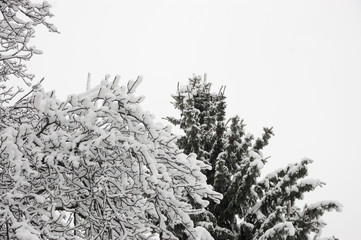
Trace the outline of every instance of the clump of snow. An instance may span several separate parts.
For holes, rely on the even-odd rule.
[[[16,234],[16,238],[19,240],[40,240],[37,236],[23,226],[18,229],[17,228]]]
[[[214,239],[211,235],[204,227],[198,226],[194,228],[196,232],[197,235],[196,240],[214,240]]]
[[[309,178],[308,179],[304,179],[300,181],[299,186],[302,187],[307,186],[305,185],[310,185],[314,188],[317,187],[317,186],[322,184],[323,183],[319,180],[317,179],[313,179]]]
[[[283,232],[287,235],[290,236],[294,236],[295,234],[295,229],[292,223],[290,222],[284,222],[276,224],[273,228],[267,230],[259,239],[260,240],[273,239],[273,237],[275,237],[277,233]]]

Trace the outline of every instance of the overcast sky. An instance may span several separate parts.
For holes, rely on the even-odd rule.
[[[264,156],[271,156],[264,172],[268,172],[308,157],[316,161],[310,167],[310,176],[325,181],[327,185],[305,196],[309,203],[322,200],[339,200],[344,206],[343,213],[330,213],[323,216],[327,223],[323,236],[335,236],[347,240],[360,240],[361,219],[361,14],[361,0],[294,1],[288,0],[279,1],[203,0],[145,0],[141,1],[101,0],[50,0],[55,16],[52,20],[62,34],[39,32],[34,43],[45,53],[31,61],[31,69],[39,79],[45,77],[44,87],[48,90],[55,89],[60,98],[85,90],[88,71],[92,74],[92,85],[97,84],[106,74],[121,75],[124,83],[142,74],[144,81],[137,92],[147,97],[142,107],[155,114],[158,120],[165,116],[178,114],[171,105],[171,94],[176,92],[177,83],[186,84],[193,73],[201,75],[207,73],[209,81],[213,83],[213,90],[217,92],[221,85],[226,85],[227,113],[229,117],[237,114],[246,121],[249,132],[259,135],[264,126],[273,126],[276,135],[264,152]]]

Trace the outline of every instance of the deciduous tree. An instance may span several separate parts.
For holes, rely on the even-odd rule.
[[[36,239],[105,239],[142,239],[152,234],[159,234],[162,239],[174,239],[174,225],[184,226],[184,233],[191,238],[196,236],[190,215],[201,213],[208,203],[204,198],[212,199],[216,202],[222,197],[207,185],[206,178],[200,171],[209,168],[204,162],[197,160],[195,154],[186,155],[180,151],[176,144],[176,136],[171,133],[169,127],[155,124],[150,113],[142,110],[140,104],[143,98],[133,94],[141,79],[131,81],[125,86],[118,86],[119,76],[112,81],[103,80],[101,84],[81,94],[70,95],[66,101],[59,101],[55,96],[54,92],[46,93],[38,86],[32,93],[11,106],[3,108],[0,132],[0,166],[2,187],[0,207],[1,225],[10,238],[24,239],[25,234]],[[197,209],[186,201],[186,196],[191,198],[198,205]]]

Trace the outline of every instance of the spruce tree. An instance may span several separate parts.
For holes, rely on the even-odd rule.
[[[175,108],[180,110],[181,114],[181,119],[167,117],[173,124],[178,125],[184,130],[185,134],[178,140],[178,145],[187,155],[192,151],[197,154],[198,158],[211,166],[213,170],[207,170],[205,173],[207,177],[207,182],[213,186],[215,190],[223,194],[224,198],[218,206],[211,201],[206,213],[202,215],[197,215],[193,219],[196,224],[206,227],[212,234],[215,239],[236,239],[238,234],[237,219],[238,215],[245,211],[239,209],[247,209],[251,204],[255,202],[256,196],[248,197],[253,194],[251,189],[256,182],[256,178],[260,176],[260,169],[263,165],[261,149],[268,144],[268,140],[272,134],[272,129],[266,129],[263,138],[255,140],[252,134],[246,135],[243,122],[237,117],[230,119],[231,126],[227,127],[225,112],[226,105],[224,92],[225,88],[221,88],[218,93],[214,93],[210,92],[211,84],[206,82],[206,80],[199,76],[193,76],[189,81],[188,85],[179,87],[178,85],[177,93],[173,95]],[[244,192],[251,193],[244,197]]]
[[[194,216],[193,220],[196,225],[205,226],[215,239],[234,239],[245,240],[268,239],[307,239],[313,234],[317,238],[325,224],[320,218],[326,211],[335,210],[339,211],[342,207],[339,203],[331,201],[324,201],[306,206],[302,209],[295,205],[297,199],[303,199],[303,193],[313,190],[323,184],[318,180],[303,179],[308,174],[306,165],[312,162],[308,160],[304,160],[300,163],[289,165],[284,169],[272,173],[260,181],[261,171],[267,159],[263,157],[262,151],[268,144],[273,133],[272,128],[265,128],[261,137],[256,139],[252,134],[246,134],[244,122],[237,116],[226,121],[225,113],[226,105],[223,86],[217,94],[210,91],[211,84],[199,76],[192,76],[187,86],[178,86],[177,93],[173,95],[175,108],[180,110],[180,118],[167,118],[174,124],[179,126],[184,132],[177,144],[187,154],[194,152],[200,160],[211,166],[212,170],[206,170],[207,183],[213,186],[216,191],[223,194],[223,198],[218,205],[211,201],[204,214]]]
[[[211,170],[204,171],[207,177],[207,183],[213,186],[218,154],[223,151],[225,127],[225,110],[226,106],[224,92],[222,89],[218,93],[211,93],[211,84],[207,82],[199,76],[193,76],[189,81],[188,85],[184,86],[178,86],[177,93],[173,95],[175,108],[181,111],[181,118],[168,117],[168,120],[174,124],[179,126],[185,133],[177,142],[180,149],[183,149],[185,154],[189,154],[193,152],[198,155],[196,157],[212,167]],[[228,229],[219,227],[216,222],[216,218],[211,210],[215,204],[211,201],[210,205],[206,211],[202,214],[194,215],[192,218],[195,224],[205,227],[213,236],[218,236],[218,239],[231,239],[232,233]],[[192,199],[188,200],[192,203]]]

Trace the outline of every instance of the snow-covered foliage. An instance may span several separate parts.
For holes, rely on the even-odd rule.
[[[267,159],[263,157],[262,151],[268,144],[273,133],[272,128],[265,128],[262,137],[256,139],[253,135],[245,132],[245,124],[237,116],[225,121],[225,111],[226,105],[223,87],[218,93],[211,93],[210,88],[211,84],[199,76],[193,76],[186,86],[178,86],[177,93],[171,96],[175,99],[174,105],[176,109],[180,110],[180,119],[167,117],[173,124],[178,125],[184,130],[184,134],[177,143],[186,153],[195,152],[201,161],[211,164],[213,170],[205,172],[207,176],[207,182],[213,186],[215,190],[223,194],[223,198],[219,204],[211,203],[207,208],[205,214],[199,215],[195,220],[196,225],[206,228],[215,239],[240,239],[244,240],[289,239],[305,240],[312,236],[320,237],[321,229],[326,225],[320,218],[326,211],[342,209],[342,205],[334,201],[322,201],[316,204],[305,206],[302,210],[295,205],[296,200],[302,199],[304,193],[311,191],[324,184],[320,180],[304,178],[308,175],[307,167],[312,161],[307,159],[295,164],[291,164],[270,174],[264,179],[260,181],[261,171]]]
[[[312,191],[319,186],[325,184],[316,179],[305,178],[308,174],[307,165],[313,162],[309,159],[305,159],[298,163],[289,164],[285,169],[279,169],[274,172],[267,175],[263,180],[259,181],[255,189],[258,194],[259,199],[255,205],[249,209],[243,221],[248,223],[244,229],[250,230],[254,236],[254,239],[278,239],[283,237],[289,239],[308,240],[310,235],[314,234],[319,237],[323,228],[326,224],[320,217],[327,211],[335,210],[342,211],[342,205],[336,201],[323,201],[313,204],[307,205],[302,209],[295,205],[296,201],[303,199],[304,193]]]
[[[197,160],[195,154],[186,155],[179,150],[176,144],[177,138],[170,131],[170,127],[154,123],[152,115],[142,110],[139,104],[143,98],[133,94],[142,80],[131,81],[125,86],[119,86],[119,76],[114,81],[104,80],[99,85],[80,94],[70,95],[66,101],[59,101],[53,92],[45,93],[39,86],[33,89],[32,93],[19,100],[15,105],[1,108],[0,136],[0,179],[1,183],[0,219],[3,232],[18,240],[33,239],[142,239],[153,234],[159,234],[161,239],[175,239],[173,226],[180,225],[184,228],[184,233],[191,239],[197,236],[190,215],[201,213],[208,204],[205,198],[218,202],[221,195],[212,190],[201,171],[210,168],[204,162]],[[197,205],[190,205],[189,198]]]
[[[195,228],[197,235],[196,240],[214,240],[214,239],[206,229],[202,227],[199,226],[195,227]]]
[[[31,45],[30,40],[35,36],[35,27],[38,25],[42,25],[52,32],[57,32],[56,28],[48,22],[48,18],[52,17],[50,10],[50,6],[47,2],[37,3],[33,3],[27,0],[8,0],[4,1],[0,1],[0,67],[0,104],[10,100],[22,90],[20,89],[13,91],[13,89],[6,87],[5,82],[8,81],[10,76],[14,76],[22,79],[28,86],[35,75],[28,73],[24,61],[29,61],[34,54],[39,54],[42,52]]]
[[[178,125],[184,130],[185,134],[177,141],[179,148],[183,149],[184,153],[188,154],[192,152],[197,154],[198,159],[202,160],[204,163],[208,164],[213,168],[203,172],[206,174],[208,183],[213,185],[216,166],[216,159],[223,147],[223,141],[222,137],[225,130],[225,120],[224,116],[225,102],[225,98],[222,91],[218,94],[210,92],[211,84],[205,81],[199,76],[195,76],[189,79],[188,85],[178,85],[177,93],[172,96],[175,99],[174,106],[181,111],[181,118],[168,117],[168,120],[174,124]],[[204,214],[195,216],[193,219],[196,225],[206,228],[217,239],[221,239],[219,233],[221,229],[216,225],[216,218],[209,208]],[[222,234],[223,238],[228,235]],[[226,228],[224,230],[228,232]]]
[[[111,82],[108,76],[98,85],[91,89],[89,79],[85,93],[71,95],[64,101],[58,100],[53,92],[46,93],[39,84],[30,85],[34,75],[28,73],[24,62],[42,52],[29,44],[34,35],[36,26],[42,25],[51,32],[57,32],[56,28],[48,22],[50,5],[46,2],[34,3],[28,0],[0,0],[0,221],[0,239],[26,240],[143,239],[197,239],[201,240],[226,239],[261,240],[271,239],[308,240],[311,236],[320,240],[322,229],[326,224],[321,218],[326,211],[341,211],[342,205],[335,201],[322,201],[300,208],[295,205],[297,199],[303,199],[303,194],[324,184],[318,180],[307,178],[307,166],[312,161],[307,159],[274,172],[259,181],[261,170],[266,162],[262,152],[273,133],[271,129],[265,128],[262,137],[255,139],[252,134],[245,134],[243,121],[235,117],[226,122],[225,115],[226,105],[223,86],[218,93],[211,93],[211,84],[197,75],[190,79],[188,85],[178,86],[174,106],[181,111],[181,118],[167,118],[174,124],[179,125],[186,134],[180,138],[171,133],[170,127],[154,123],[151,113],[142,110],[140,106],[143,97],[135,95],[135,90],[141,82],[141,77],[120,87],[118,76]],[[20,78],[32,89],[17,100],[13,98],[24,90],[19,88],[15,90],[7,84],[14,77]]]
[[[234,236],[239,234],[237,218],[243,218],[246,214],[249,208],[253,206],[257,202],[258,194],[253,190],[257,182],[257,178],[261,175],[261,171],[266,161],[263,157],[261,149],[268,144],[268,141],[272,134],[272,129],[265,128],[263,136],[255,140],[252,134],[245,134],[245,125],[237,116],[230,119],[231,123],[224,137],[225,138],[224,151],[219,154],[217,160],[218,163],[225,162],[226,169],[220,169],[216,168],[216,181],[214,182],[215,190],[219,191],[225,196],[220,205],[215,205],[215,213],[218,220],[218,224],[233,230]],[[228,181],[223,181],[222,178],[228,178]]]
[[[235,239],[238,232],[236,217],[256,201],[256,196],[249,199],[249,193],[256,180],[260,175],[260,170],[263,166],[262,154],[260,150],[266,145],[272,133],[272,129],[265,129],[265,133],[263,137],[255,140],[251,134],[246,135],[244,131],[244,125],[237,117],[230,119],[231,125],[227,126],[225,115],[226,106],[224,92],[225,88],[222,87],[218,93],[211,92],[211,83],[207,83],[206,80],[199,76],[193,76],[189,81],[188,85],[184,86],[178,86],[177,92],[173,95],[175,108],[180,109],[180,118],[167,118],[173,123],[180,126],[185,133],[178,142],[179,147],[183,149],[186,153],[193,152],[197,154],[198,158],[212,166],[212,170],[205,172],[207,176],[207,182],[215,187],[213,188],[224,195],[224,197],[220,204],[211,203],[203,217],[198,216],[195,223],[208,229],[212,234],[215,239]]]
[[[178,145],[187,153],[193,152],[193,153],[197,154],[198,158],[203,161],[210,161],[211,157],[211,153],[216,137],[216,129],[217,125],[223,122],[222,108],[225,108],[225,104],[223,94],[210,93],[211,84],[203,81],[200,76],[195,76],[189,79],[189,84],[185,86],[178,86],[177,93],[172,96],[175,99],[174,106],[181,111],[181,117],[180,119],[168,117],[168,120],[174,124],[179,125],[185,132],[186,136],[182,136],[178,142]],[[214,168],[210,171],[214,172]],[[212,182],[210,178],[208,182]]]

